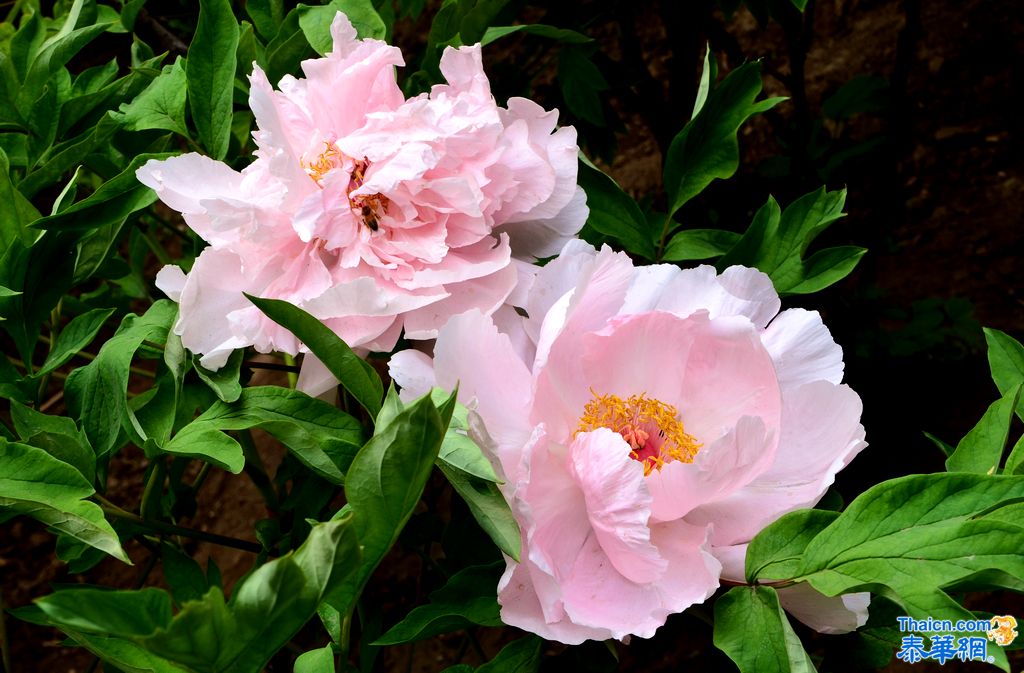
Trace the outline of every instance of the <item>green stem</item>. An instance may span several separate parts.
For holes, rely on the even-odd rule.
[[[153,236],[151,232],[145,229],[141,228],[139,230],[145,242],[159,262],[165,265],[171,264],[172,260],[163,247]]]
[[[268,508],[272,511],[277,511],[279,507],[279,499],[272,482],[267,472],[253,440],[250,430],[241,430],[235,436],[242,448],[245,461],[244,470],[263,497]]]
[[[204,462],[191,486],[193,494],[197,494],[199,490],[205,482],[211,468],[211,463]]]
[[[164,485],[166,478],[166,461],[162,456],[154,462],[153,468],[145,485],[140,506],[141,518],[148,521],[157,518],[160,512],[160,501],[163,495]]]
[[[62,298],[52,310],[50,316],[50,336],[48,340],[47,359],[52,355],[55,343],[60,333],[60,324],[62,305]],[[36,408],[40,406],[48,388],[52,372],[43,376],[39,383],[37,391]]]
[[[128,521],[141,528],[165,535],[175,535],[237,549],[257,554],[263,552],[263,547],[257,543],[219,535],[153,520],[146,520],[115,505],[98,494],[94,494],[93,496],[99,503],[101,508],[107,516]]]
[[[295,389],[297,385],[298,374],[296,373],[298,370],[295,359],[290,354],[285,353],[283,355],[286,365],[294,369],[294,371],[289,371],[287,375],[290,388]]]
[[[655,261],[660,261],[664,253],[666,242],[672,221],[673,221],[672,215],[671,213],[667,215],[661,232]]]
[[[342,620],[341,626],[341,630],[339,647],[343,670],[348,666],[350,650],[351,627],[352,623],[353,613],[352,607],[349,607],[346,611]]]

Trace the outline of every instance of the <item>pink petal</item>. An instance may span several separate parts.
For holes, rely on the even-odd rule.
[[[525,365],[516,355],[507,336],[499,334],[492,321],[478,311],[471,311],[455,317],[442,328],[435,346],[434,363],[437,385],[450,390],[459,385],[460,400],[468,401],[476,399],[478,413],[486,419],[487,430],[502,448],[515,449],[515,456],[500,455],[501,462],[511,479],[518,464],[518,451],[528,439],[533,429],[528,420],[528,408],[531,392],[531,377]]]
[[[412,349],[406,349],[393,354],[388,362],[389,375],[401,388],[401,400],[408,401],[415,399],[427,393],[438,384],[435,376],[433,359],[425,353]]]
[[[800,583],[795,585],[779,589],[778,594],[780,603],[785,610],[802,622],[818,632],[828,634],[839,634],[851,632],[867,623],[870,594],[866,592],[849,594],[833,597],[828,597],[815,590],[810,584]]]
[[[642,303],[638,294],[634,293],[637,310],[640,304],[646,304],[643,310],[663,310],[685,317],[697,311],[706,310],[712,318],[728,316],[744,316],[762,330],[780,309],[780,301],[768,276],[755,269],[736,266],[726,269],[720,276],[713,267],[705,265],[692,269],[686,269],[674,275],[664,287],[662,294],[657,297],[647,296]]]
[[[808,382],[822,380],[837,384],[841,382],[844,368],[841,349],[834,341],[829,331],[824,325],[818,312],[799,309],[789,309],[776,316],[762,336],[762,341],[775,362],[780,384],[785,387],[797,386]]]
[[[570,470],[583,493],[588,517],[599,544],[616,570],[632,582],[647,583],[655,581],[665,572],[668,562],[651,542],[648,523],[652,498],[646,486],[641,463],[630,457],[630,447],[620,435],[603,427],[595,431],[582,433],[572,442]]]

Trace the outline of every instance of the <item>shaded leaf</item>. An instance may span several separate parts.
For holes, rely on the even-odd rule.
[[[236,50],[239,38],[239,27],[233,13],[230,0],[201,0],[197,29],[188,51],[186,78],[189,107],[201,142],[211,157],[218,160],[223,159],[227,153],[230,135],[233,87],[236,65]]]
[[[742,673],[810,673],[816,670],[781,607],[775,590],[766,586],[739,586],[731,589],[716,602],[714,613],[714,644],[732,659]]]

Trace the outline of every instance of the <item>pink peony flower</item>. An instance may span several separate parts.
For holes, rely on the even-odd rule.
[[[166,266],[157,276],[157,286],[182,305],[175,331],[207,368],[220,368],[234,349],[247,346],[296,354],[302,347],[292,335],[263,316],[241,293],[288,300],[318,317],[355,348],[390,351],[403,328],[410,339],[431,338],[450,316],[473,308],[487,314],[500,307],[517,282],[513,256],[527,261],[554,254],[580,228],[588,215],[582,190],[576,185],[577,161],[576,133],[572,127],[556,128],[557,115],[525,99],[510,99],[507,109],[496,106],[482,67],[480,45],[446,50],[439,65],[448,83],[406,102],[395,80],[395,67],[404,64],[398,49],[376,40],[359,40],[346,15],[339,13],[332,24],[334,49],[327,57],[303,62],[304,78],[285,77],[275,91],[257,66],[251,77],[250,103],[258,124],[256,160],[241,172],[195,153],[146,164],[136,173],[209,244],[186,276],[177,266]]]
[[[498,589],[504,622],[571,645],[584,640],[651,636],[667,617],[713,595],[722,577],[742,581],[745,546],[760,529],[786,512],[816,504],[836,475],[865,445],[859,396],[842,383],[842,353],[816,312],[792,309],[779,313],[780,301],[768,277],[757,270],[734,266],[719,274],[710,266],[686,270],[667,265],[634,268],[627,256],[574,241],[537,274],[523,302],[529,319],[469,312],[452,319],[438,334],[433,360],[418,351],[402,351],[391,358],[392,376],[413,396],[434,384],[451,389],[458,383],[461,398],[471,407],[474,437],[496,460],[507,481],[502,487],[522,530],[522,563],[510,560]],[[866,618],[865,596],[827,599],[803,586],[779,592],[799,617],[826,631],[854,628]]]

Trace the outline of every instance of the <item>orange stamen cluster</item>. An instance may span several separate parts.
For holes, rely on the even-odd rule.
[[[691,463],[701,446],[694,437],[685,432],[675,407],[656,399],[647,397],[645,393],[630,396],[626,401],[616,395],[599,395],[591,389],[594,399],[586,404],[574,435],[602,428],[607,428],[621,435],[631,447],[630,457],[643,463],[645,476],[672,461]]]
[[[303,169],[316,183],[321,184],[324,177],[329,171],[340,166],[345,155],[332,143],[324,141],[325,150],[312,162],[303,162]]]

